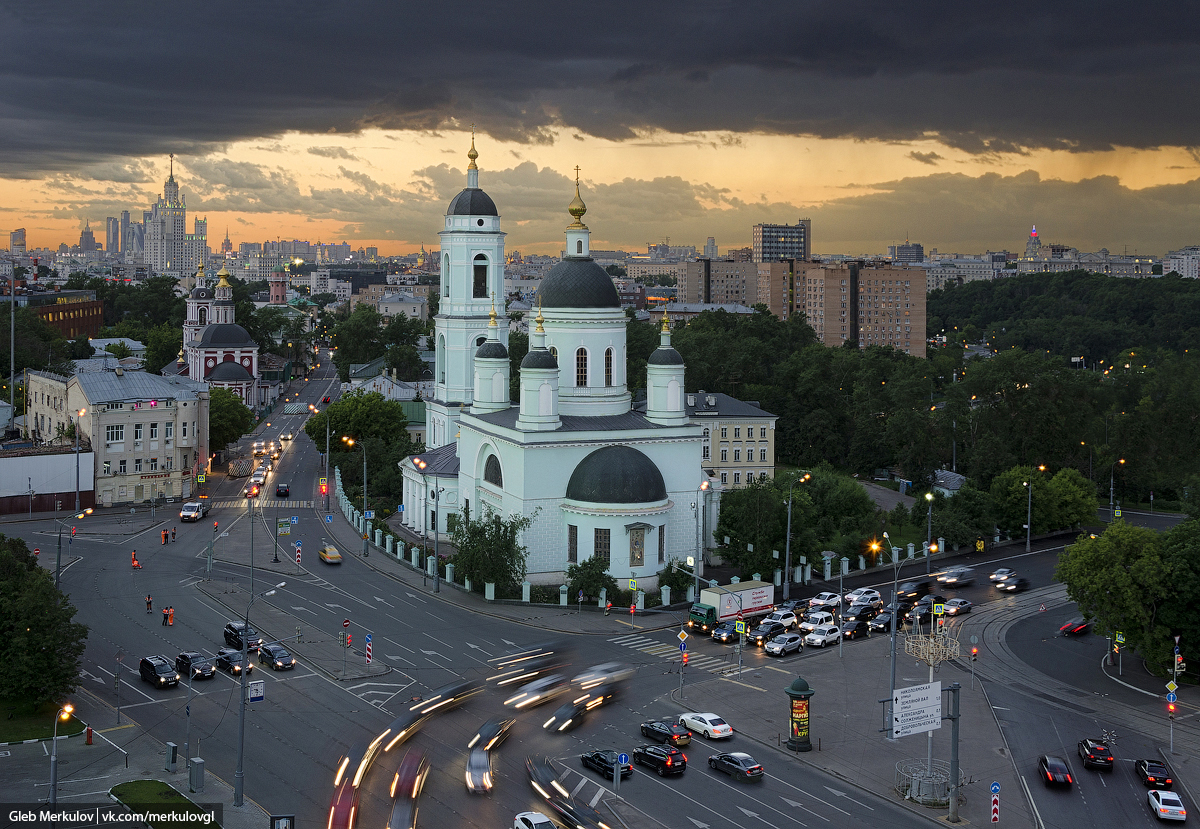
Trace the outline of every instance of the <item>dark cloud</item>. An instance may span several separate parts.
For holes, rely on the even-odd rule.
[[[358,158],[343,147],[339,146],[314,147],[307,148],[308,153],[314,155],[327,158],[350,160],[358,160]]]
[[[927,152],[911,151],[907,156],[912,159],[927,165],[936,166],[937,162],[945,158],[936,152]]]
[[[1066,0],[1035,7],[1025,3],[960,4],[942,0],[906,6],[880,0],[823,0],[745,4],[700,0],[685,6],[615,0],[600,7],[572,7],[565,22],[562,5],[540,2],[476,8],[461,16],[442,5],[347,0],[337,5],[295,0],[281,17],[273,5],[213,0],[200,15],[189,5],[159,4],[152,15],[131,0],[89,5],[72,0],[43,0],[0,7],[0,175],[15,178],[75,169],[110,159],[157,155],[206,156],[237,140],[276,137],[287,131],[337,135],[370,126],[434,130],[476,123],[485,134],[529,143],[550,142],[558,129],[627,141],[654,131],[792,134],[906,141],[931,136],[971,153],[1008,153],[1044,147],[1084,149],[1192,145],[1200,114],[1190,103],[1200,75],[1200,38],[1191,4],[1151,1],[1134,5]]]

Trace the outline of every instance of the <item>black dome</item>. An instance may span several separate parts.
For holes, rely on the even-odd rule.
[[[252,346],[256,345],[251,339],[247,331],[239,325],[231,323],[209,325],[204,331],[200,340],[200,346]]]
[[[196,286],[190,293],[190,298],[195,299],[213,299],[214,295],[211,288],[200,286]]]
[[[223,361],[216,366],[208,375],[206,379],[212,381],[236,382],[241,381],[245,381],[253,379],[248,370],[238,363],[234,361]]]
[[[475,358],[491,358],[506,359],[510,356],[503,344],[499,342],[486,341],[477,350],[475,354]]]
[[[498,216],[498,212],[492,199],[483,191],[477,188],[466,188],[455,197],[450,204],[446,215]]]
[[[548,350],[542,349],[538,349],[529,351],[522,361],[520,367],[522,369],[550,369],[557,370],[558,366],[556,358]]]
[[[646,362],[650,365],[683,365],[684,361],[678,351],[670,347],[658,347],[650,356]]]
[[[642,504],[666,501],[667,495],[661,471],[645,454],[629,446],[615,445],[596,450],[583,459],[573,471],[567,487],[566,498],[576,501],[607,504]]]
[[[538,291],[542,306],[556,308],[620,308],[620,298],[611,277],[600,265],[590,258],[565,258],[555,265],[543,279]]]

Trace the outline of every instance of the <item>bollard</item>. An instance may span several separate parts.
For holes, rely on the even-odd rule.
[[[445,581],[449,583],[454,583],[454,573],[455,567],[453,563],[448,563],[445,568],[446,572]],[[468,589],[469,592],[469,586]]]
[[[598,608],[605,608],[607,604],[607,588],[601,588],[598,603]]]
[[[486,601],[491,602],[495,602],[495,583],[491,582],[486,582],[484,586],[485,587],[484,596]]]
[[[86,745],[92,745],[93,729],[89,724],[86,729]]]
[[[671,588],[665,585],[660,588],[660,598],[661,604],[665,607],[671,605]]]
[[[522,602],[526,603],[530,603],[531,599],[531,583],[527,581],[522,581]]]
[[[177,744],[170,742],[166,742],[166,761],[165,770],[171,773],[176,771],[178,748]]]

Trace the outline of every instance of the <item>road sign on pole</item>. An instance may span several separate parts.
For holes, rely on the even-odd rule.
[[[375,518],[375,510],[366,510],[364,515],[367,520],[371,520]]]
[[[686,652],[687,648],[687,643],[684,641],[680,641],[679,645],[679,649],[681,653]]]
[[[680,630],[678,634],[677,633],[677,638],[682,642],[686,641],[688,635],[686,631]]]
[[[991,801],[991,822],[995,823],[999,822],[999,794],[993,794]]]
[[[281,519],[277,521],[277,535],[281,536],[290,535],[290,522],[286,519]]]
[[[942,708],[941,693],[941,682],[937,682],[896,689],[893,699],[893,737],[899,737],[936,730],[941,727]]]
[[[1001,787],[997,780],[992,782],[991,787],[991,794],[999,794]]]
[[[342,624],[343,628],[348,628],[350,624],[350,620],[345,618]]]
[[[371,664],[372,660],[372,635],[369,633],[365,635],[365,654],[366,664]]]
[[[265,680],[255,680],[248,682],[247,693],[247,701],[252,703],[263,701],[265,693]]]
[[[325,516],[325,523],[327,524],[331,524],[333,519],[333,517],[330,513]]]
[[[298,523],[298,516],[290,516],[289,520],[290,524],[295,525],[299,524]]]
[[[301,548],[297,544],[296,551],[296,562],[298,566],[301,564],[302,556]]]
[[[1177,695],[1173,692],[1171,692],[1166,695],[1167,702],[1173,703],[1177,701]]]

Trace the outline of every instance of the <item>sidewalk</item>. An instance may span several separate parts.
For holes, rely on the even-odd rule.
[[[269,826],[269,814],[247,797],[242,807],[235,807],[232,786],[206,770],[204,791],[193,793],[189,791],[189,776],[180,746],[176,773],[165,770],[167,746],[154,738],[123,711],[118,725],[115,710],[84,688],[73,696],[77,716],[95,729],[92,745],[87,745],[85,733],[57,740],[58,768],[57,802],[61,806],[108,802],[110,788],[132,780],[151,779],[164,781],[199,805],[219,804],[222,808],[221,826],[225,829],[262,829]],[[0,800],[9,804],[46,803],[49,798],[51,741],[7,746],[6,773],[0,776]]]

